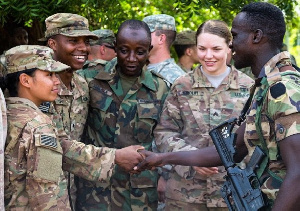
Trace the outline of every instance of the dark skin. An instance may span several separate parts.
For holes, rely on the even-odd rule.
[[[251,66],[253,74],[257,77],[265,64],[274,56],[280,52],[279,48],[270,44],[267,37],[263,32],[263,29],[256,29],[254,32],[249,30],[247,20],[244,13],[239,13],[235,18],[232,25],[232,33],[233,37],[232,50],[236,53],[233,57],[237,68]],[[289,210],[298,210],[300,206],[300,189],[297,184],[299,183],[300,177],[300,170],[299,166],[300,160],[300,134],[296,134],[287,137],[279,142],[279,147],[282,159],[287,169],[286,176],[281,186],[272,210],[276,211]],[[162,166],[168,164],[194,166],[199,166],[210,167],[222,165],[222,163],[214,146],[203,149],[185,152],[176,152],[156,154],[148,152],[144,152],[147,157],[136,169],[150,168],[154,166]],[[245,126],[245,122],[236,131],[237,135],[236,146],[237,154],[235,157],[235,162],[240,162],[248,153],[244,140]],[[243,59],[248,57],[248,60]]]

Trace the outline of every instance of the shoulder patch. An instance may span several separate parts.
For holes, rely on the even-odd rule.
[[[284,84],[280,82],[275,84],[271,87],[270,88],[270,93],[273,98],[276,99],[283,97],[283,94],[284,96],[286,92],[286,88]]]
[[[42,103],[39,107],[39,109],[44,113],[49,113],[50,108],[50,104],[52,103],[49,102],[46,102]]]
[[[47,146],[53,148],[57,148],[57,141],[55,137],[45,135],[41,135],[40,140],[40,144],[44,146]]]

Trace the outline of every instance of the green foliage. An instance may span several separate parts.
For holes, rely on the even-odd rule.
[[[137,19],[142,20],[146,15],[165,13],[175,17],[178,31],[189,29],[194,30],[204,21],[210,19],[220,19],[225,21],[230,26],[234,16],[237,14],[244,5],[257,0],[170,0],[166,1],[158,0],[0,0],[0,24],[4,24],[8,18],[14,20],[19,23],[24,23],[25,26],[31,26],[34,20],[42,22],[49,16],[55,13],[62,12],[69,12],[79,14],[89,19],[91,29],[108,28],[116,31],[122,21],[129,19]],[[290,49],[294,49],[294,43],[300,42],[298,37],[300,36],[300,9],[299,0],[266,0],[280,7],[285,15],[289,33],[291,37],[289,41],[290,45]]]

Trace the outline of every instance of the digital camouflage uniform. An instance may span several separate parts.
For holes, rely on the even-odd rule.
[[[75,73],[74,74],[71,81],[72,90],[69,90],[64,83],[60,79],[60,85],[57,99],[52,103],[45,103],[39,107],[43,112],[50,116],[55,123],[58,130],[63,129],[66,134],[68,135],[71,140],[80,140],[83,131],[87,116],[89,99],[88,86],[84,78]],[[97,36],[89,30],[88,20],[80,15],[68,13],[57,13],[46,18],[45,22],[46,26],[45,37],[39,40],[46,40],[52,36],[59,34],[70,37],[88,36],[92,39],[97,39]],[[69,179],[70,193],[72,200],[71,206],[74,207],[76,199],[76,187],[74,183],[74,176],[68,172],[65,172]]]
[[[286,65],[291,66],[290,58],[290,54],[286,51],[276,55],[266,63],[260,73],[259,78],[267,77],[270,87],[263,105],[261,115],[261,123],[262,133],[269,152],[268,156],[270,160],[268,164],[269,169],[283,180],[286,174],[286,167],[281,159],[278,145],[280,141],[294,134],[299,134],[300,130],[300,119],[299,108],[300,92],[299,79],[300,75],[298,72],[294,74],[290,74],[283,76],[279,73],[283,70],[279,68]],[[266,89],[266,85],[261,85],[256,88],[251,105],[246,117],[246,127],[244,139],[250,155],[252,154],[256,145],[261,146],[255,125],[257,105],[256,96],[261,92]],[[266,194],[270,200],[275,200],[281,185],[270,177],[262,184],[262,192]],[[284,71],[293,70],[293,67],[289,67]]]
[[[173,58],[171,58],[157,64],[150,64],[152,65],[148,66],[148,70],[149,70],[154,73],[159,74],[169,83],[166,83],[170,86],[172,85],[177,78],[185,74],[185,71],[178,66],[175,62]]]
[[[86,146],[82,143],[75,141],[71,141],[65,133],[58,133],[51,118],[41,112],[37,106],[31,101],[25,98],[13,97],[7,99],[8,136],[6,141],[5,150],[5,204],[7,210],[71,210],[67,188],[67,179],[64,174],[63,170],[79,175],[89,180],[96,181],[102,181],[106,180],[111,176],[114,166],[115,150],[106,148],[96,148],[92,146]],[[66,65],[55,61],[51,58],[52,49],[42,46],[23,45],[13,48],[6,52],[8,74],[14,73],[28,69],[35,68],[46,71],[57,72],[70,68]]]
[[[154,73],[159,74],[166,80],[168,86],[170,87],[176,79],[180,76],[185,74],[185,71],[180,68],[175,62],[174,59],[171,58],[156,64],[150,64],[147,69]],[[151,33],[155,32],[157,30],[165,30],[176,31],[175,21],[174,17],[164,14],[160,14],[156,15],[151,15],[144,18],[143,21],[147,24],[150,29]]]
[[[213,145],[209,135],[209,131],[224,121],[232,117],[238,117],[249,95],[249,87],[253,84],[253,80],[233,67],[228,75],[216,90],[206,77],[201,71],[199,65],[196,69],[177,79],[173,85],[169,94],[166,99],[159,123],[154,131],[155,140],[159,151],[162,152],[183,151],[204,148]],[[208,177],[201,176],[194,171],[192,167],[188,166],[175,166],[169,173],[170,179],[167,180],[166,193],[166,209],[168,206],[168,199],[184,202],[188,205],[192,204],[199,210],[201,206],[205,205],[208,207],[227,207],[219,191],[224,182],[223,176],[226,174],[224,167],[219,167],[219,174]],[[190,210],[186,207],[177,207],[181,210]],[[179,202],[177,206],[181,206]]]
[[[92,144],[96,146],[105,146],[118,149],[132,145],[140,144],[147,150],[151,150],[153,137],[152,132],[158,121],[162,106],[168,90],[167,86],[163,80],[145,69],[142,70],[141,74],[126,95],[124,95],[119,74],[117,70],[116,59],[114,59],[106,65],[105,70],[99,73],[89,84],[90,94],[91,98],[87,123],[87,128],[85,140],[87,144]],[[109,183],[93,183],[83,180],[79,181],[77,208],[80,210],[156,210],[157,206],[157,193],[156,189],[157,183],[157,171],[144,171],[140,174],[136,175],[131,175],[125,172],[117,165]]]

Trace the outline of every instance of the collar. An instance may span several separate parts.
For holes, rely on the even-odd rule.
[[[7,98],[6,99],[7,105],[11,105],[14,104],[18,105],[19,104],[23,104],[28,106],[35,110],[39,110],[39,108],[30,100],[26,98],[14,97],[9,97]]]
[[[89,67],[93,67],[99,64],[104,65],[102,66],[107,65],[105,64],[109,62],[108,61],[100,59],[96,59],[94,60],[90,60],[92,61],[88,60],[86,61],[82,69]]]
[[[240,88],[239,81],[238,72],[234,66],[228,66],[232,69],[231,70],[228,76],[224,78],[224,79],[220,85],[219,87],[221,87],[223,85],[225,85],[226,89],[238,89]],[[201,65],[199,65],[193,70],[194,74],[192,74],[193,79],[193,83],[192,88],[213,87],[212,85],[207,78],[201,71],[200,69]]]

